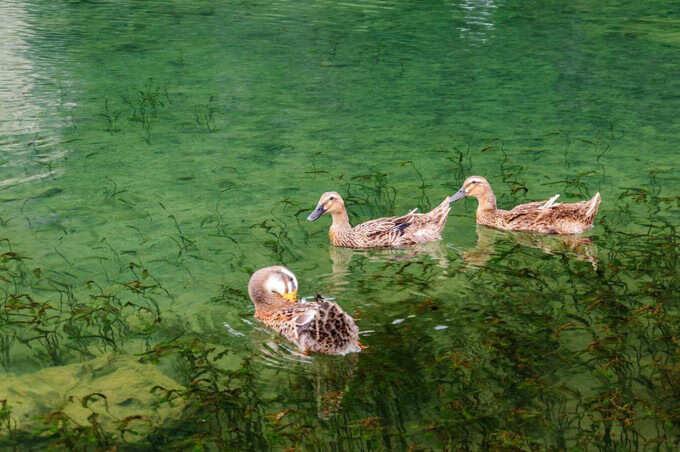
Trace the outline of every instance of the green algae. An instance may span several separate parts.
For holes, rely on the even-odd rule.
[[[110,439],[111,443],[118,441],[133,443],[145,440],[146,436],[163,425],[179,418],[183,410],[183,401],[179,398],[170,403],[160,404],[161,398],[148,390],[156,386],[171,388],[180,386],[176,382],[158,370],[155,366],[142,364],[133,357],[102,355],[90,361],[62,366],[50,367],[24,376],[4,375],[0,397],[11,410],[8,416],[13,436],[36,432],[39,437],[48,438],[60,435],[64,441],[65,435],[95,427],[103,437],[96,439],[100,442],[114,431],[119,437]]]

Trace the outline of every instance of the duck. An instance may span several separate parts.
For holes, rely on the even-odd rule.
[[[359,330],[353,318],[344,312],[339,305],[319,296],[312,302],[301,302],[297,300],[298,281],[296,277],[288,268],[281,266],[271,266],[257,270],[251,277],[248,286],[248,293],[255,307],[255,317],[267,326],[298,346],[303,354],[316,353],[335,355],[344,355],[348,353],[360,352],[363,348],[358,339]]]
[[[596,193],[590,200],[573,203],[560,204],[555,201],[560,197],[559,193],[546,201],[528,203],[519,205],[510,210],[497,209],[496,199],[489,183],[483,176],[471,176],[465,180],[461,189],[451,197],[449,201],[454,202],[467,196],[471,196],[477,199],[479,203],[476,213],[476,222],[481,225],[502,230],[536,232],[546,234],[579,234],[591,228],[598,211],[601,200],[600,192]]]
[[[450,208],[449,196],[443,202],[428,213],[417,214],[415,209],[400,217],[388,217],[371,220],[352,227],[350,223],[343,198],[336,192],[326,192],[321,197],[315,209],[308,217],[307,221],[314,221],[328,212],[332,217],[332,223],[329,230],[330,241],[334,246],[357,248],[403,247],[441,239],[441,233],[445,226]]]

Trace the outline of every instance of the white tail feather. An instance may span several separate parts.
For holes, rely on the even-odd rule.
[[[556,194],[547,201],[543,206],[539,207],[539,210],[543,210],[551,208],[554,204],[555,206],[555,202],[560,196],[560,194]]]
[[[588,203],[590,204],[588,209],[586,212],[586,217],[590,216],[593,212],[598,206],[601,198],[599,192],[591,199],[592,200]]]

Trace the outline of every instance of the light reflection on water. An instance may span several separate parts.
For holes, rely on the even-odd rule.
[[[60,171],[51,169],[69,150],[57,148],[61,141],[60,134],[52,136],[45,136],[40,133],[44,123],[51,125],[55,121],[51,117],[58,108],[69,110],[76,106],[72,103],[60,106],[57,99],[45,99],[41,94],[41,85],[55,83],[43,74],[47,68],[42,64],[34,62],[30,57],[31,46],[28,41],[31,37],[28,21],[29,14],[24,4],[4,2],[0,7],[0,13],[3,18],[3,26],[0,32],[0,58],[3,62],[0,72],[0,104],[2,108],[2,117],[0,117],[0,142],[3,152],[0,168],[0,188],[58,176]]]
[[[492,38],[495,27],[493,21],[493,15],[494,11],[497,7],[493,0],[465,0],[456,4],[456,7],[463,10],[463,19],[465,23],[465,27],[459,27],[460,35],[462,39],[468,39],[471,41],[477,41],[482,44]]]

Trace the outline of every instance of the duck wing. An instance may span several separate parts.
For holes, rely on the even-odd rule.
[[[297,342],[299,338],[299,332],[302,325],[311,321],[316,313],[315,309],[309,309],[306,304],[300,304],[296,303],[288,306],[282,307],[272,312],[268,313],[266,317],[260,317],[263,323],[281,334],[293,342]]]
[[[335,303],[324,300],[317,302],[305,304],[306,312],[299,315],[295,318],[296,331],[301,348],[318,352],[341,352],[358,343],[358,329],[353,319],[348,315]]]
[[[539,210],[541,206],[545,205],[549,201],[545,200],[547,201],[535,202],[527,203],[516,206],[508,212],[515,214],[523,214],[527,213],[531,211]]]
[[[590,200],[573,203],[559,203],[555,202],[560,195],[555,195],[549,200],[524,204],[517,206],[509,211],[504,211],[502,217],[506,225],[510,228],[532,230],[550,233],[572,233],[581,232],[592,224],[600,200],[599,193]]]
[[[368,221],[358,225],[353,228],[355,232],[363,234],[369,237],[373,237],[394,232],[395,230],[402,233],[405,228],[412,223],[417,209],[415,209],[400,217],[386,217]]]
[[[508,211],[503,214],[503,218],[508,225],[519,222],[533,221],[541,212],[540,207],[546,204],[547,200],[542,202],[533,202],[519,205]]]

